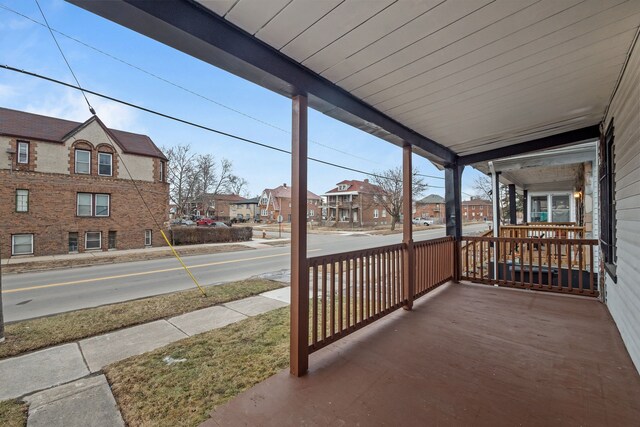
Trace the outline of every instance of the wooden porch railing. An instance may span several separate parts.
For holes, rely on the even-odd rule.
[[[500,237],[517,238],[553,238],[576,239],[583,239],[585,236],[585,227],[571,225],[535,223],[537,224],[523,225],[508,225],[500,227]]]
[[[377,320],[406,304],[408,300],[404,284],[403,265],[407,252],[406,244],[397,244],[382,247],[309,258],[307,264],[309,269],[311,297],[309,311],[309,354]],[[451,279],[453,270],[453,260],[454,242],[453,238],[448,237],[414,243],[415,271],[414,297],[419,297]]]
[[[594,296],[598,296],[596,267],[594,265],[594,250],[598,242],[594,239],[539,238],[481,237],[464,236],[461,244],[470,248],[461,255],[461,278],[473,282],[512,287]]]

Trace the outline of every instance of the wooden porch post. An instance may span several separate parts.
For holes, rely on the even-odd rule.
[[[517,223],[516,200],[516,188],[515,184],[509,184],[508,188],[509,194],[509,200],[510,220],[510,224],[512,225],[516,225]]]
[[[528,222],[528,190],[524,189],[526,190],[523,190],[523,224]]]
[[[445,166],[445,209],[446,235],[454,237],[455,241],[454,255],[454,264],[453,281],[457,283],[460,279],[461,272],[460,257],[460,245],[462,234],[461,196],[461,179],[464,168],[464,165],[453,164]]]
[[[412,152],[411,145],[408,144],[403,146],[403,238],[403,242],[406,246],[407,250],[403,267],[404,289],[407,300],[407,304],[403,307],[407,310],[412,310],[415,285],[414,269],[415,263],[415,257],[413,245],[412,230],[412,171]]]
[[[292,208],[291,231],[291,301],[290,310],[291,316],[290,339],[290,370],[291,374],[299,377],[304,375],[308,369],[309,303],[309,276],[307,266],[307,232],[306,228],[307,212],[307,111],[308,101],[306,95],[297,95],[293,97],[292,114],[292,179],[291,198]]]

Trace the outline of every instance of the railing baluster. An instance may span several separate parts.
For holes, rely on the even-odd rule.
[[[360,318],[360,322],[364,322],[364,306],[365,302],[364,293],[364,273],[365,269],[364,260],[364,256],[360,254],[360,260],[359,265],[360,263],[359,276],[359,285],[360,303],[359,308]]]
[[[322,266],[322,314],[321,318],[322,326],[322,337],[324,341],[327,337],[327,325],[328,327],[327,320],[327,279],[328,259],[323,259]]]
[[[312,288],[313,295],[312,298],[313,301],[312,306],[313,306],[312,311],[313,312],[312,319],[312,341],[315,347],[318,340],[318,264],[314,262],[312,269],[313,269]]]
[[[331,267],[330,286],[330,296],[331,294],[330,303],[330,330],[331,336],[335,335],[335,311],[336,307],[335,301],[336,297],[335,286],[335,262],[333,258],[330,258]]]
[[[590,253],[589,266],[590,264],[589,273],[589,289],[592,293],[594,290],[594,247],[591,243],[591,245],[589,245],[590,249]]]
[[[562,291],[562,248],[559,242],[557,242],[556,245],[557,256],[558,270],[558,286],[560,291]]]
[[[547,260],[548,280],[548,289],[552,289],[552,254],[551,254],[553,246],[550,242],[550,241],[545,243],[545,247],[547,252]]]
[[[472,246],[473,248],[473,258],[472,256],[473,261],[473,265],[472,270],[473,278],[475,279],[477,278],[477,274],[476,270],[477,266],[476,251],[476,246],[475,241]]]
[[[567,243],[567,260],[568,282],[568,291],[571,292],[573,291],[573,284],[572,286],[573,280],[573,275],[572,254],[572,245],[569,243]]]
[[[338,322],[339,326],[337,331],[341,333],[344,328],[343,321],[343,313],[344,309],[343,292],[344,287],[343,276],[343,260],[340,258],[338,258],[338,296],[339,294],[338,303]]]
[[[377,252],[376,258],[377,286],[377,290],[378,312],[379,315],[382,311],[382,286],[383,284],[381,272],[381,256],[382,256],[381,252]]]
[[[579,268],[578,276],[578,280],[579,292],[582,293],[583,291],[583,247],[582,243],[578,243],[578,270]]]

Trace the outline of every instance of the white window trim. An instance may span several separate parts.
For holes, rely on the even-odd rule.
[[[150,229],[146,229],[145,232],[145,246],[152,246],[152,230]]]
[[[94,213],[93,208],[94,210],[93,199],[93,194],[91,193],[78,192],[77,194],[76,205],[76,216],[83,217],[92,217]],[[90,214],[88,215],[81,215],[79,211],[80,203],[79,205],[79,200],[81,195],[88,195],[91,197],[91,201],[89,205],[90,207]]]
[[[165,182],[165,162],[163,161],[159,161],[159,178],[160,182]]]
[[[74,154],[74,171],[76,174],[89,175],[91,174],[91,152],[90,150],[80,149],[75,149]],[[78,152],[85,152],[89,154],[88,168],[88,172],[78,172],[78,155],[77,157]]]
[[[85,250],[98,250],[102,249],[102,232],[100,231],[97,232],[93,231],[89,231],[85,232],[85,243]],[[89,248],[87,245],[88,240],[87,237],[89,233],[97,233],[99,237],[99,247],[95,248]]]
[[[96,194],[92,194],[93,204],[92,203],[93,208],[93,212],[95,217],[109,217],[110,215],[110,194],[100,193],[94,193]],[[97,204],[98,196],[106,196],[107,198],[107,214],[105,215],[98,215],[97,211],[98,211],[97,207],[98,205]]]
[[[98,152],[98,175],[101,176],[113,176],[113,154],[111,153],[102,152]],[[109,164],[110,168],[110,173],[108,174],[104,174],[100,173],[100,165],[101,167],[100,158],[102,156],[107,156],[111,159]]]
[[[378,209],[375,209],[374,212],[374,219],[378,219],[379,217],[379,213]]]
[[[569,195],[570,222],[576,222],[575,204],[573,200],[573,191],[550,191],[548,192],[529,192],[527,196],[527,222],[531,222],[532,204],[532,198],[534,197],[547,196],[547,204],[548,222],[553,222],[552,203],[552,196],[560,196]]]
[[[16,162],[19,164],[28,164],[29,162],[29,142],[23,141],[18,141],[17,150],[17,155]],[[27,160],[23,161],[20,160],[21,156],[21,150],[24,146],[27,149],[24,153],[26,159]]]
[[[33,255],[34,251],[34,238],[33,234],[29,233],[24,233],[22,234],[15,234],[10,237],[12,237],[11,244],[11,250],[12,256],[23,255]],[[17,237],[18,236],[29,236],[30,238],[31,251],[30,252],[18,253],[15,252],[15,237]]]
[[[29,212],[29,201],[30,193],[28,189],[16,189],[15,198],[16,206],[15,211],[19,213],[24,213]],[[26,207],[23,211],[19,209],[18,198],[18,192],[19,192],[22,191],[26,192]]]

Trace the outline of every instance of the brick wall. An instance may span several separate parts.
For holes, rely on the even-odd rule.
[[[68,254],[68,240],[69,232],[77,232],[79,252],[85,252],[84,233],[88,231],[102,231],[102,250],[108,250],[108,231],[116,231],[116,249],[145,248],[145,229],[152,229],[152,244],[157,247],[166,244],[130,180],[93,176],[73,176],[58,174],[18,171],[0,170],[0,219],[0,247],[3,258],[8,258],[11,253],[11,234],[34,233],[34,255]],[[135,181],[141,191],[156,220],[162,225],[167,219],[168,193],[168,184],[156,182]],[[76,196],[78,192],[110,194],[110,217],[76,217]],[[15,189],[29,189],[29,209],[27,213],[16,212]]]

